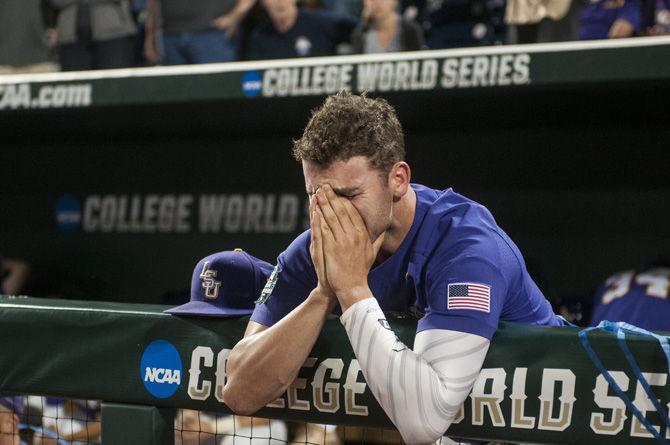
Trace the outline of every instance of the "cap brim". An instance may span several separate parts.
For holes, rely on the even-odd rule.
[[[225,308],[218,307],[206,302],[200,301],[194,301],[172,308],[166,310],[163,312],[172,314],[183,315],[203,316],[218,317],[227,317],[249,315],[253,313],[253,309]]]

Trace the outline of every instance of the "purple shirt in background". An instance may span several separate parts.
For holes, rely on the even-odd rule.
[[[598,289],[594,297],[594,307],[591,321],[591,325],[595,325],[604,320],[626,322],[650,330],[670,331],[670,304],[668,283],[670,279],[670,269],[663,267],[653,267],[638,271],[629,270],[609,277]]]
[[[631,23],[634,30],[634,34],[638,34],[640,30],[641,12],[641,5],[639,0],[592,0],[589,4],[583,8],[581,15],[579,36],[580,40],[586,40],[607,39],[609,30],[615,21],[619,19],[625,20]]]
[[[420,316],[417,332],[429,329],[446,329],[475,334],[490,339],[496,330],[500,320],[550,326],[563,326],[562,321],[553,313],[552,308],[526,270],[524,259],[516,246],[496,223],[493,217],[485,207],[460,195],[449,189],[442,191],[412,184],[417,196],[416,211],[411,229],[395,253],[370,271],[368,278],[370,289],[384,311],[412,312]],[[309,251],[310,233],[306,230],[279,256],[276,271],[267,286],[272,292],[266,301],[257,305],[250,320],[271,327],[300,304],[316,286],[317,280]],[[481,288],[489,288],[490,304],[489,310],[455,308],[453,303],[469,292],[476,297],[482,295]]]
[[[11,410],[16,414],[20,416],[24,413],[25,396],[14,396],[12,397],[0,397],[0,404]]]

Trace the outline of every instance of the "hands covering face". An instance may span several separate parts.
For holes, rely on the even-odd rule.
[[[364,222],[358,211],[347,198],[337,196],[330,185],[324,185],[317,190],[310,200],[311,228],[311,245],[310,250],[319,282],[318,286],[338,299],[343,309],[361,299],[371,296],[366,279],[384,239],[384,233],[372,242]]]

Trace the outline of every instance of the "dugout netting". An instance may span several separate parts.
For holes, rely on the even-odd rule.
[[[175,445],[336,445],[357,444],[380,445],[400,445],[404,444],[398,431],[393,429],[356,427],[240,416],[185,409],[177,409],[174,418],[173,439]],[[11,414],[11,418],[3,419],[0,431],[0,444],[43,445],[99,445],[103,443],[102,436],[101,402],[96,400],[66,399],[41,396],[17,396],[13,406],[2,405],[7,409],[4,414]],[[465,443],[444,437],[437,445],[451,445]]]
[[[0,397],[29,393],[19,420],[43,443],[55,443],[78,428],[90,435],[82,443],[95,443],[90,433],[97,426],[105,445],[195,443],[234,445],[287,444],[394,444],[402,441],[369,389],[339,320],[328,320],[312,352],[285,394],[255,414],[256,420],[232,416],[222,399],[228,353],[242,336],[249,317],[217,319],[200,317],[181,317],[163,313],[166,306],[0,297],[0,327],[5,347],[0,349]],[[575,328],[544,328],[502,322],[498,328],[477,381],[448,432],[449,436],[475,440],[517,443],[631,445],[657,443],[614,393],[582,348]],[[588,333],[592,347],[608,370],[624,383],[623,390],[661,436],[670,437],[661,419],[618,346],[616,336],[603,332]],[[656,342],[644,337],[630,337],[627,344],[662,405],[670,404],[670,388],[666,357]],[[399,339],[412,348],[416,322],[412,317],[387,317]],[[66,399],[54,409],[44,404],[53,398]],[[89,412],[96,402],[101,400],[99,418]],[[46,437],[56,424],[57,437]],[[47,423],[53,427],[34,434]]]
[[[83,445],[87,444],[96,445],[101,444],[101,435],[100,402],[93,400],[76,400],[42,396],[15,396],[3,398],[0,404],[0,445]]]

